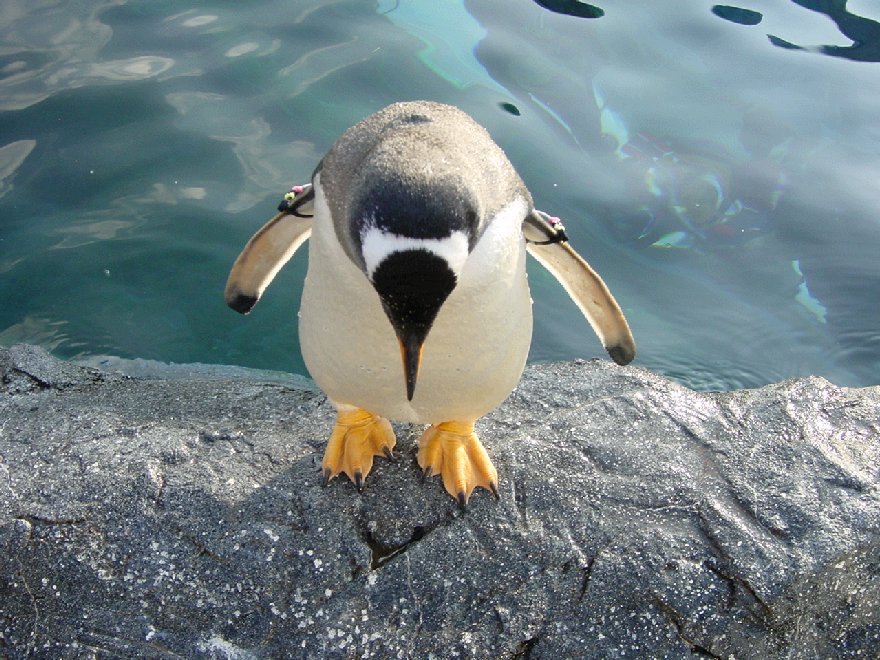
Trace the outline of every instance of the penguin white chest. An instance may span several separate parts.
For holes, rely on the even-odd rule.
[[[352,262],[340,246],[320,184],[316,186],[314,225],[309,247],[309,266],[303,293],[299,324],[302,353],[313,379],[335,403],[359,407],[391,419],[421,423],[476,419],[501,404],[519,380],[527,357],[532,331],[531,303],[525,270],[525,246],[520,225],[528,209],[525,200],[514,200],[493,219],[462,266],[456,286],[441,308],[425,341],[416,390],[412,399],[408,401],[398,338],[367,275]]]

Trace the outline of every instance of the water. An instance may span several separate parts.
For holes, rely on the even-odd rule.
[[[873,0],[744,0],[739,7],[680,1],[382,0],[211,2],[7,2],[0,9],[0,346],[22,341],[43,345],[59,356],[85,358],[103,354],[177,362],[221,363],[304,373],[294,322],[307,258],[298,254],[247,319],[226,308],[221,297],[228,269],[241,247],[291,184],[306,181],[318,160],[343,129],[394,100],[427,98],[459,105],[488,128],[526,180],[539,208],[565,218],[573,243],[603,276],[626,312],[640,349],[636,363],[703,390],[756,386],[788,377],[816,374],[846,386],[880,383],[880,21],[880,4]],[[532,361],[602,356],[602,349],[562,290],[535,264],[530,265],[536,320]]]

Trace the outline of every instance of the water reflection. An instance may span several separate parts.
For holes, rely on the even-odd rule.
[[[110,219],[103,219],[77,224],[63,228],[59,231],[67,236],[57,244],[53,245],[51,249],[69,249],[83,246],[96,242],[103,242],[113,240],[125,235],[131,235],[131,230],[136,226],[135,222]]]
[[[37,144],[36,140],[19,140],[0,147],[0,198],[12,189],[12,185],[9,181],[18,169],[33,150]]]
[[[596,6],[588,4],[579,0],[534,0],[535,3],[544,8],[557,13],[584,18],[599,18],[604,16],[604,10]]]
[[[734,23],[745,25],[757,25],[762,21],[763,17],[760,12],[755,11],[738,7],[722,5],[714,5],[711,9],[712,13],[719,17]]]
[[[69,339],[65,331],[68,322],[63,320],[55,320],[39,315],[26,315],[19,322],[0,330],[0,346],[9,346],[19,343],[28,343],[37,344],[51,351],[57,348]]]
[[[851,46],[828,45],[810,46],[797,45],[778,36],[769,34],[768,38],[773,45],[790,50],[805,50],[835,57],[840,57],[863,62],[880,62],[880,22],[851,13],[847,7],[847,0],[791,0],[794,4],[828,17],[834,22],[841,34],[853,42]],[[763,15],[759,12],[735,6],[715,5],[711,10],[713,14],[728,21],[744,25],[758,25],[763,19]]]
[[[395,25],[417,37],[425,46],[418,51],[417,57],[428,69],[459,89],[464,89],[472,85],[479,85],[507,96],[508,94],[486,70],[475,55],[474,49],[486,35],[487,31],[466,8],[463,3],[456,2],[448,3],[436,2],[419,4],[408,2],[401,3],[397,0],[379,0],[376,11],[386,17]]]
[[[62,11],[42,12],[37,20],[32,14],[32,9],[25,3],[5,3],[0,24],[0,40],[4,45],[0,66],[0,110],[17,110],[29,107],[62,90],[79,88],[103,82],[117,82],[148,79],[164,74],[175,64],[172,58],[153,55],[142,55],[121,59],[102,60],[99,55],[114,33],[100,18],[102,12],[119,3],[110,1],[89,6],[71,6]]]
[[[806,47],[797,45],[773,35],[768,35],[771,43],[782,48],[815,51],[831,56],[866,62],[880,62],[880,24],[876,21],[850,13],[847,8],[847,0],[792,0],[795,4],[815,12],[826,15],[835,23],[842,34],[854,42],[851,46],[824,45]]]
[[[218,15],[202,14],[191,15],[197,10],[191,10],[181,15],[177,15],[169,17],[168,21],[172,21],[177,20],[184,16],[190,16],[179,23],[184,27],[191,28],[197,28],[206,26],[211,24],[218,20]]]
[[[518,102],[500,106],[514,116],[538,115],[558,131],[554,181],[561,182],[551,197],[533,188],[541,204],[567,198],[583,200],[571,213],[590,216],[594,237],[601,224],[615,246],[629,246],[647,271],[661,265],[669,291],[656,293],[668,317],[691,318],[698,327],[700,354],[689,353],[675,340],[667,345],[672,362],[664,356],[656,315],[651,357],[657,367],[696,385],[743,385],[756,375],[748,360],[765,350],[765,372],[783,374],[819,370],[826,374],[856,373],[863,383],[880,379],[879,311],[856,302],[872,300],[880,288],[880,274],[866,251],[880,245],[880,228],[872,220],[880,201],[868,178],[879,174],[876,152],[864,161],[841,145],[858,143],[857,135],[872,124],[867,113],[859,120],[861,106],[876,106],[876,98],[841,97],[829,107],[835,87],[852,90],[824,72],[808,83],[802,70],[786,82],[773,82],[742,63],[708,59],[706,46],[646,38],[648,21],[661,34],[665,18],[656,12],[628,13],[612,42],[599,30],[588,34],[577,24],[543,18],[531,22],[525,13],[507,20],[489,15],[478,2],[467,6],[490,29],[475,51],[486,69]],[[735,23],[755,25],[762,21],[761,13],[716,5],[712,12]],[[517,44],[518,55],[509,47],[523,27],[531,34],[531,44]],[[840,26],[845,3],[823,6]],[[849,117],[848,126],[832,133],[828,117]],[[772,364],[775,343],[788,347],[778,368]],[[668,295],[675,289],[689,301],[678,310]],[[723,335],[727,345],[714,347],[706,331]],[[561,138],[573,146],[565,160],[557,147]],[[774,90],[760,102],[749,100],[756,90]],[[751,331],[738,332],[735,320],[749,319]],[[738,360],[730,341],[749,346]],[[669,76],[665,71],[691,69],[686,77]],[[715,362],[720,370],[702,381]],[[554,329],[546,325],[535,332],[552,334]],[[558,171],[562,162],[570,163],[568,173]],[[651,298],[640,297],[642,306],[651,306]],[[862,38],[871,31],[862,22]]]

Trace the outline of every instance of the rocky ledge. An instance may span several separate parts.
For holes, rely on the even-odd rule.
[[[319,462],[334,415],[321,393],[293,381],[203,369],[156,369],[139,378],[61,362],[31,346],[0,352],[0,657],[199,658],[548,658],[686,657],[757,658],[877,657],[880,646],[880,388],[845,389],[818,378],[787,381],[758,390],[699,394],[645,370],[596,361],[531,366],[506,404],[477,424],[502,478],[500,502],[480,490],[462,512],[435,479],[423,484],[413,451],[420,429],[400,424],[395,460],[378,459],[362,494],[343,478],[322,489]]]

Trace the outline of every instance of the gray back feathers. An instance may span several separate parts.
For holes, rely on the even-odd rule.
[[[473,242],[478,239],[490,218],[516,197],[524,199],[529,209],[533,206],[528,191],[504,153],[494,142],[486,130],[461,110],[441,103],[419,101],[393,104],[347,130],[333,146],[316,169],[332,215],[337,235],[347,254],[363,267],[356,228],[365,220],[357,216],[377,210],[388,212],[424,216],[425,227],[409,226],[414,236],[423,230],[425,237],[444,237],[467,218],[473,225]],[[408,222],[421,222],[423,218],[408,218]],[[444,227],[436,226],[438,222],[449,223]]]

